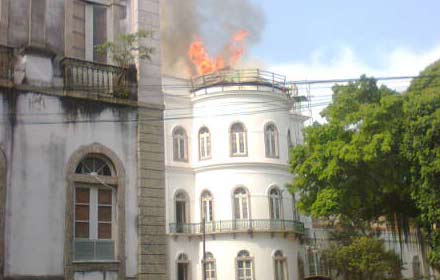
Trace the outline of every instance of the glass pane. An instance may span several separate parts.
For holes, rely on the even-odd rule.
[[[101,221],[111,222],[112,220],[112,207],[110,206],[99,206],[98,209],[98,220]]]
[[[237,139],[238,135],[237,133],[233,133],[232,138],[232,153],[235,154],[238,152],[237,149]]]
[[[240,209],[239,198],[237,197],[235,197],[235,208],[234,206],[235,210],[234,208],[235,212],[235,217],[236,219],[240,219]]]
[[[179,159],[185,159],[185,143],[184,139],[180,139],[179,142],[179,151],[180,149]]]
[[[86,203],[88,204],[90,200],[89,196],[90,192],[90,190],[86,188],[76,188],[76,202],[79,203]]]
[[[75,237],[78,238],[89,238],[89,223],[85,222],[76,222],[75,225]]]
[[[211,148],[210,137],[209,134],[206,138],[206,149],[207,151],[206,156],[209,157],[211,156]]]
[[[98,238],[101,239],[111,239],[111,229],[112,227],[110,223],[98,223]]]
[[[188,280],[187,275],[187,264],[183,263],[179,263],[178,266],[178,274],[177,272],[178,276],[178,280]]]
[[[244,142],[244,137],[243,133],[240,133],[239,136],[239,142],[240,146],[239,150],[240,148],[239,152],[241,153],[245,153]]]
[[[248,211],[247,200],[246,198],[242,198],[242,206],[243,210],[242,208],[243,217],[241,218],[246,219],[248,218]]]
[[[202,138],[200,142],[201,147],[200,148],[200,156],[201,158],[205,158],[206,157],[205,148],[205,142],[204,140],[206,139]]]
[[[89,206],[87,205],[76,205],[75,208],[75,220],[89,221]]]
[[[104,190],[100,189],[98,195],[98,203],[101,204],[107,204],[111,205],[112,203],[112,190]]]
[[[176,223],[178,224],[182,224],[186,223],[186,203],[183,201],[177,201],[176,204]]]

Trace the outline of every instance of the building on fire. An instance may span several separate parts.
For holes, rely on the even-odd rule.
[[[159,0],[0,0],[0,251],[0,279],[82,279],[98,280],[123,279],[167,279],[167,244],[165,228],[163,133],[159,28]],[[126,68],[118,67],[107,56],[98,54],[94,47],[102,43],[115,40],[120,34],[137,32],[142,29],[152,30],[156,36],[145,42],[156,50],[151,61],[139,61],[136,67]]]
[[[296,99],[283,76],[260,70],[225,70],[188,80],[167,77],[163,78],[166,108],[165,113],[165,152],[166,158],[167,212],[169,247],[170,280],[202,279],[204,269],[207,280],[222,279],[250,280],[257,279],[299,279],[299,267],[304,264],[302,239],[304,235],[304,225],[300,220],[295,207],[295,197],[288,192],[285,185],[292,180],[288,164],[288,149],[303,141],[301,131],[306,117],[293,110]],[[203,234],[205,234],[206,247],[203,251]]]

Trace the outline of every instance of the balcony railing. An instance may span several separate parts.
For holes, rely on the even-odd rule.
[[[255,219],[253,220],[239,220],[219,221],[209,222],[205,223],[205,234],[231,233],[256,232],[274,232],[289,233],[304,234],[304,223],[294,220],[285,220]],[[188,224],[170,223],[170,234],[175,235],[199,235],[203,233],[203,223],[192,223]]]
[[[2,46],[0,46],[0,80],[4,81],[5,82],[12,82],[13,78],[13,66],[14,68],[13,61],[13,49],[8,47]]]
[[[217,86],[246,85],[261,85],[288,92],[288,88],[286,86],[286,77],[272,72],[255,69],[249,69],[247,70],[223,70],[209,74],[196,77],[192,78],[192,87],[194,91],[211,87]]]
[[[64,78],[64,84],[65,90],[76,91],[84,91],[112,97],[127,99],[137,99],[137,75],[135,67],[129,68],[125,68],[109,65],[69,58],[65,58],[62,62]]]

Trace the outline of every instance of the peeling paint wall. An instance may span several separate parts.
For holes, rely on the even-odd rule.
[[[42,276],[62,276],[64,272],[64,253],[66,193],[66,164],[73,152],[82,146],[99,143],[111,149],[122,160],[126,174],[126,229],[127,277],[136,276],[137,268],[137,231],[136,227],[137,211],[137,124],[137,108],[125,107],[88,101],[30,93],[17,93],[0,93],[0,143],[4,147],[8,165],[8,186],[5,239],[6,243],[5,276],[25,275]],[[78,274],[79,279],[89,279]]]

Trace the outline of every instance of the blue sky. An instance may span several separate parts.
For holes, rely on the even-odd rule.
[[[345,0],[251,0],[264,10],[266,22],[261,41],[249,50],[248,59],[268,69],[287,76],[289,80],[311,80],[349,78],[356,78],[363,74],[376,77],[416,75],[428,65],[436,60],[440,59],[440,0],[373,0],[367,1]],[[312,104],[331,102],[331,84],[320,84],[311,88]],[[402,92],[408,85],[408,81],[394,81],[386,85]],[[314,120],[323,121],[318,114],[325,106],[313,107],[311,114]]]
[[[440,46],[440,1],[436,0],[381,0],[360,1],[350,0],[252,0],[264,10],[266,22],[261,41],[251,49],[250,56],[255,57],[272,67],[277,65],[300,64],[322,64],[328,66],[347,55],[351,56],[356,62],[366,68],[380,70],[389,67],[390,57],[398,52],[404,52],[412,56],[423,56],[433,51]]]

